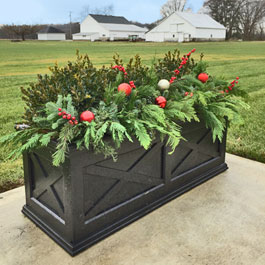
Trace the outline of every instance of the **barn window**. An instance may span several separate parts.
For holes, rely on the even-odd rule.
[[[212,38],[213,37],[212,33],[210,37]]]
[[[175,38],[175,34],[173,34],[173,38]]]
[[[107,35],[104,34],[101,36],[105,37]]]

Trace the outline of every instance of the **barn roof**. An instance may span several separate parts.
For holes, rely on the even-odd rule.
[[[65,32],[61,30],[51,26],[49,26],[39,31],[38,33],[65,33]]]
[[[98,23],[102,23],[115,24],[131,24],[127,19],[121,16],[116,16],[102,15],[98,15],[90,14],[91,17],[95,19]]]
[[[177,15],[181,17],[192,25],[197,28],[204,28],[221,29],[225,29],[225,27],[206,14],[197,14],[186,12],[176,12]]]
[[[103,25],[107,30],[112,31],[116,31],[133,32],[143,32],[143,33],[149,30],[146,28],[141,27],[131,24],[107,24],[107,23]]]

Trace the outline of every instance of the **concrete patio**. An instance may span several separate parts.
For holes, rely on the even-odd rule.
[[[30,221],[22,215],[21,210],[24,203],[24,187],[18,188],[0,195],[0,265],[31,265],[61,265],[77,264],[84,265],[176,265],[237,265],[241,264],[252,265],[265,265],[265,164],[260,163],[227,154],[227,161],[229,170],[225,172],[149,214],[73,258],[71,257]]]

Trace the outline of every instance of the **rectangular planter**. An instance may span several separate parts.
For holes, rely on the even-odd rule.
[[[185,123],[182,132],[187,141],[182,141],[171,156],[167,153],[171,150],[163,143],[158,140],[154,141],[150,149],[146,151],[136,143],[124,142],[118,152],[118,161],[114,163],[111,158],[105,159],[103,155],[97,155],[92,152],[71,149],[63,166],[57,168],[52,166],[51,155],[54,151],[55,145],[23,154],[26,195],[26,204],[21,211],[70,254],[74,255],[167,202],[227,169],[225,158],[226,134],[221,144],[218,140],[213,144],[211,131],[205,128],[204,123]]]

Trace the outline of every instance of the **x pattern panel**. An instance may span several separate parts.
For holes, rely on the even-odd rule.
[[[33,183],[32,192],[32,196],[59,216],[63,218],[64,214],[63,195],[63,175],[60,169],[52,166],[46,161],[42,162],[43,158],[35,153],[32,153],[30,157],[32,164],[31,170],[32,170]],[[44,166],[45,163],[45,168]]]
[[[84,168],[84,177],[85,181],[84,185],[85,195],[85,202],[84,209],[86,218],[89,218],[99,214],[103,211],[120,204],[162,183],[163,183],[163,170],[161,161],[162,157],[163,149],[164,148],[162,143],[155,143],[148,151],[144,150],[140,148],[121,155],[119,155],[118,162],[114,163],[111,159],[99,161],[94,164]],[[94,190],[90,183],[95,183],[95,187],[98,186],[96,182],[100,182],[101,186],[99,190]],[[153,164],[152,168],[148,167]],[[149,163],[151,159],[153,163]]]
[[[219,144],[218,140],[213,146],[212,141],[211,130],[202,130],[196,132],[197,140],[192,142],[193,141],[182,141],[178,147],[178,152],[172,155],[169,159],[171,178],[175,178],[176,177],[187,170],[191,169],[198,166],[219,156],[220,156],[219,148]],[[191,138],[196,139],[194,135]]]

